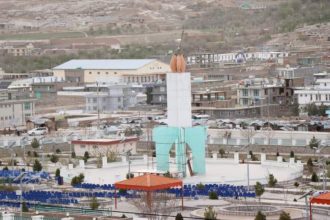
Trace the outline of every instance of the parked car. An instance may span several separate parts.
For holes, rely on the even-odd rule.
[[[45,127],[40,127],[32,129],[27,132],[28,134],[28,135],[32,136],[39,135],[44,135],[48,133],[48,129]]]

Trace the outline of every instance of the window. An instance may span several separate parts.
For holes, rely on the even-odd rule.
[[[165,92],[165,87],[160,87],[160,92]]]
[[[248,99],[243,99],[243,105],[248,105]]]
[[[100,75],[100,72],[97,72],[98,75]]]
[[[114,72],[115,76],[117,73],[118,72]]]
[[[97,98],[93,98],[93,103],[96,103],[97,102]]]
[[[80,148],[85,148],[87,146],[84,145],[80,145]]]
[[[247,89],[243,89],[242,92],[243,96],[248,96],[248,90]]]
[[[93,145],[93,148],[96,149],[99,147],[97,145]]]
[[[25,102],[24,105],[24,110],[30,110],[31,108],[31,103],[27,102]]]
[[[313,95],[310,95],[310,101],[313,101]]]
[[[259,90],[256,89],[253,91],[254,95],[255,96],[259,96]]]
[[[90,76],[92,73],[93,72],[89,72]]]

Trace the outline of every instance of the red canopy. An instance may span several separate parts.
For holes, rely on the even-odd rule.
[[[136,177],[131,179],[121,181],[114,184],[116,189],[127,189],[148,191],[152,191],[166,189],[173,187],[182,187],[182,181],[177,179],[160,176],[159,176],[152,174],[144,174],[146,175]]]
[[[311,205],[313,203],[323,204],[330,205],[330,192],[328,192],[326,193],[321,194],[318,196],[314,197],[313,196],[310,200]]]

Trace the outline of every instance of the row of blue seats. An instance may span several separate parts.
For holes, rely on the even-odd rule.
[[[109,190],[114,190],[115,188],[113,184],[106,184],[102,185],[98,184],[84,183],[80,184],[78,184],[74,186],[76,188],[91,189]]]

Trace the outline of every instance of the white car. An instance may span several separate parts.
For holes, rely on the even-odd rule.
[[[40,135],[44,135],[48,133],[48,129],[45,127],[37,127],[39,128],[35,128],[28,131],[27,134],[31,136]]]

